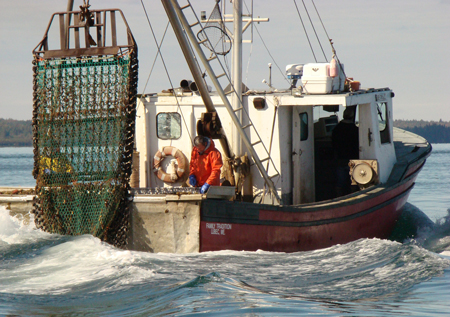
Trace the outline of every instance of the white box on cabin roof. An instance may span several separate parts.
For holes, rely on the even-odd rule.
[[[329,75],[329,63],[308,63],[303,66],[303,76],[301,77],[303,92],[307,94],[326,94],[331,93],[332,89],[332,79]]]
[[[322,78],[329,77],[329,69],[330,63],[308,63],[303,66],[303,77],[313,78]]]
[[[340,64],[338,72],[338,76],[333,78],[329,76],[330,63],[308,63],[303,66],[303,75],[301,78],[303,90],[304,94],[328,94],[332,92],[342,92],[344,88],[345,79],[344,70],[344,65]]]

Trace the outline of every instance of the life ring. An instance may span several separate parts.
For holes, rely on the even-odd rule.
[[[161,180],[165,182],[171,183],[175,183],[185,175],[186,169],[187,163],[186,165],[187,160],[185,156],[181,151],[174,147],[170,146],[162,147],[162,151],[158,150],[154,157],[154,162],[153,166],[155,175]],[[164,160],[166,156],[173,156],[177,161],[178,168],[176,174],[167,174],[161,166],[162,161]]]

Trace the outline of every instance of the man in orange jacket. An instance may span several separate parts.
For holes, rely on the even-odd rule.
[[[220,170],[223,164],[220,152],[215,147],[213,140],[204,136],[197,136],[194,140],[194,147],[192,151],[190,165],[189,183],[195,187],[201,187],[200,193],[205,194],[211,185],[216,186],[220,185]]]

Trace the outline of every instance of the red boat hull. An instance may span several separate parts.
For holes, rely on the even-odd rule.
[[[286,252],[305,251],[329,247],[336,244],[344,244],[362,238],[388,238],[392,231],[402,211],[422,164],[410,168],[405,173],[408,177],[395,185],[388,188],[377,186],[349,196],[323,202],[298,206],[275,206],[236,202],[210,201],[204,201],[201,208],[200,241],[200,251],[237,250],[244,250],[251,251],[260,250]]]

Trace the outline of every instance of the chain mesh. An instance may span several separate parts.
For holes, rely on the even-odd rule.
[[[92,234],[119,247],[126,244],[129,213],[128,207],[129,181],[134,140],[134,130],[137,83],[137,52],[131,49],[127,54],[101,57],[40,59],[38,55],[33,62],[34,85],[33,129],[34,163],[33,174],[36,180],[36,197],[33,211],[37,227],[52,233],[73,235]]]

